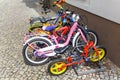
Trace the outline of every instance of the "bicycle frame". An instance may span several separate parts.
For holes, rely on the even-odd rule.
[[[39,29],[39,32],[41,32],[41,34],[39,33],[34,33],[24,34],[24,39],[23,39],[25,43],[27,43],[25,42],[29,39],[27,38],[38,36],[45,36],[49,38],[49,39],[53,39],[53,37],[52,37],[54,34],[55,37],[60,36],[56,33],[59,32],[61,32],[61,35],[64,36],[65,36],[68,31],[70,30],[69,26],[65,26],[60,28],[58,26],[58,30],[56,27],[56,29],[52,31],[52,35],[53,34],[52,36],[50,32],[42,30],[43,29]],[[57,43],[59,42],[54,42]]]
[[[68,37],[65,43],[61,44],[57,41],[55,36],[53,34],[52,37],[54,40],[56,44],[57,45],[54,45],[40,49],[36,50],[35,48],[36,51],[35,52],[37,51],[39,55],[45,54],[43,55],[47,56],[53,56],[54,53],[55,55],[54,49],[67,46],[69,43],[72,36],[72,35],[76,29],[80,32],[81,36],[81,37],[83,40],[83,41],[87,43],[87,41],[81,30],[78,28],[77,29],[78,23],[76,22],[74,22],[73,26],[72,26],[68,35]],[[29,45],[29,43],[27,43],[27,44],[31,47],[33,46]],[[33,47],[33,49],[34,49],[34,48]],[[50,53],[50,51],[51,51],[51,52]]]
[[[84,49],[82,53],[80,55],[81,57],[85,57],[81,60],[79,61],[73,61],[73,58],[70,56],[69,56],[65,59],[67,62],[67,64],[60,66],[62,67],[58,69],[61,70],[65,68],[66,67],[72,66],[73,65],[80,64],[87,61],[85,59],[90,58],[88,57],[89,51],[88,53],[89,48],[91,48],[92,47],[95,51],[98,56],[99,56],[98,51],[94,45],[93,41],[89,41],[84,47]]]

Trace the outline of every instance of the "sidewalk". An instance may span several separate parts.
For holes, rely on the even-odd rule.
[[[47,72],[46,73],[48,64],[40,66],[31,66],[25,65],[23,58],[22,53],[23,36],[26,31],[27,33],[28,25],[27,19],[32,16],[41,16],[41,8],[39,4],[38,3],[39,0],[0,0],[0,16],[1,14],[0,23],[0,80],[120,80],[120,68],[116,67],[109,59],[105,59],[104,62],[107,68],[108,69],[103,72],[95,73],[86,75],[78,76],[75,73],[72,69],[69,69],[65,74],[58,76],[50,76]],[[52,12],[47,15],[49,16],[53,16],[57,15],[55,13],[51,11]]]

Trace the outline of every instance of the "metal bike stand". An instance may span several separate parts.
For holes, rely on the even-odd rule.
[[[105,66],[103,66],[102,62],[99,61],[98,63],[96,63],[96,65],[99,66],[97,67],[95,66],[95,68],[92,68],[91,66],[81,66],[80,65],[76,67],[76,66],[73,66],[73,68],[76,74],[77,75],[79,76],[79,75],[86,75],[86,74],[90,74],[90,73],[96,73],[96,72],[100,72],[106,70],[106,67]],[[83,70],[84,67],[89,67],[90,69]],[[94,64],[95,64],[95,63]],[[93,66],[93,65],[92,65]]]

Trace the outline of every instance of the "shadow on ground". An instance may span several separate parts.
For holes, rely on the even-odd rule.
[[[40,0],[23,0],[22,2],[26,4],[27,7],[32,8],[35,10],[37,11],[35,12],[41,13],[42,10],[41,9],[42,5],[40,5]]]

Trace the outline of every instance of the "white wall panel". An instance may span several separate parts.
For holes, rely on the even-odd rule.
[[[88,11],[97,15],[105,18],[118,23],[120,24],[120,0],[66,0],[66,2],[80,8]]]

